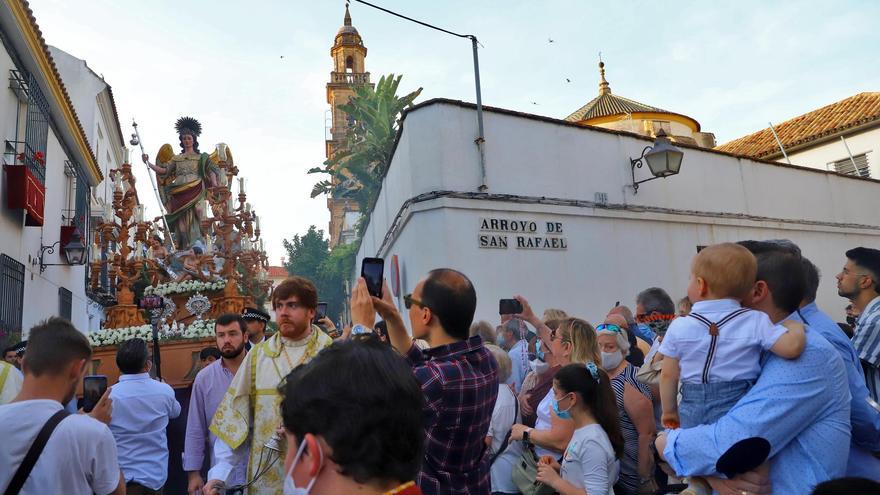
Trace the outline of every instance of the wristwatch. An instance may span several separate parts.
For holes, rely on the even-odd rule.
[[[372,330],[363,325],[359,324],[357,324],[353,326],[351,333],[353,335],[360,335],[372,333]]]
[[[530,438],[530,432],[532,429],[533,428],[528,428],[523,431],[523,441],[526,443],[531,443]]]

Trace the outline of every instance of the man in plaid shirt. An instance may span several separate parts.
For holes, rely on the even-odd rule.
[[[424,495],[447,494],[473,494],[486,495],[490,493],[489,460],[484,443],[498,391],[497,364],[479,336],[467,337],[476,307],[476,293],[470,280],[462,273],[449,269],[438,269],[430,272],[405,299],[414,337],[426,339],[432,348],[421,351],[409,335],[387,289],[383,287],[383,299],[369,296],[364,279],[359,280],[352,297],[352,317],[356,327],[371,328],[375,318],[374,308],[386,322],[391,343],[410,363],[424,394],[426,405],[424,411],[426,446],[422,468],[417,479]]]

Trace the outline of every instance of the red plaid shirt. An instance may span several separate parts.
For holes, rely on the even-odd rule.
[[[422,351],[413,343],[406,356],[421,387],[426,401],[424,412],[426,439],[425,458],[417,482],[425,495],[452,494],[473,494],[486,495],[490,494],[489,464],[484,441],[487,434],[498,391],[497,363],[491,353],[484,347],[481,337],[475,336],[466,340]]]

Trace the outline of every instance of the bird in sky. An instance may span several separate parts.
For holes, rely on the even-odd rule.
[[[556,41],[551,38],[548,38],[548,42],[550,43],[554,43]]]
[[[538,103],[533,101],[531,101],[531,104],[534,105],[538,105]]]
[[[566,82],[569,83],[571,83],[571,80],[568,78],[566,78]]]

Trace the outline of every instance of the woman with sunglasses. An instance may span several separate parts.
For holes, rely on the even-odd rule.
[[[596,328],[598,344],[601,351],[602,368],[607,372],[611,380],[611,386],[614,391],[619,415],[621,432],[624,440],[624,454],[621,459],[619,479],[615,487],[615,494],[622,495],[650,494],[657,490],[657,485],[653,477],[654,469],[650,445],[656,429],[650,391],[647,386],[636,380],[637,368],[624,359],[631,349],[625,330],[613,323],[604,323]]]
[[[534,429],[520,423],[512,426],[510,438],[511,444],[492,466],[491,476],[493,493],[519,493],[511,478],[512,467],[518,460],[522,452],[522,440],[535,446],[535,452],[539,457],[548,455],[558,458],[568,446],[575,428],[574,421],[560,417],[551,410],[554,394],[552,387],[537,406],[537,418]],[[574,363],[584,365],[588,362],[600,363],[599,350],[594,329],[587,321],[576,318],[568,318],[561,321],[557,330],[552,330],[536,319],[540,326],[539,333],[545,340],[542,345],[550,349],[546,359],[551,360],[551,366],[563,366]]]
[[[619,467],[618,460],[623,454],[624,442],[620,429],[615,396],[610,384],[608,375],[591,362],[584,365],[575,364],[567,365],[558,372],[553,385],[554,397],[552,407],[558,416],[572,419],[576,428],[561,463],[551,456],[543,457],[539,462],[537,480],[551,487],[561,495],[609,494],[617,478]]]

